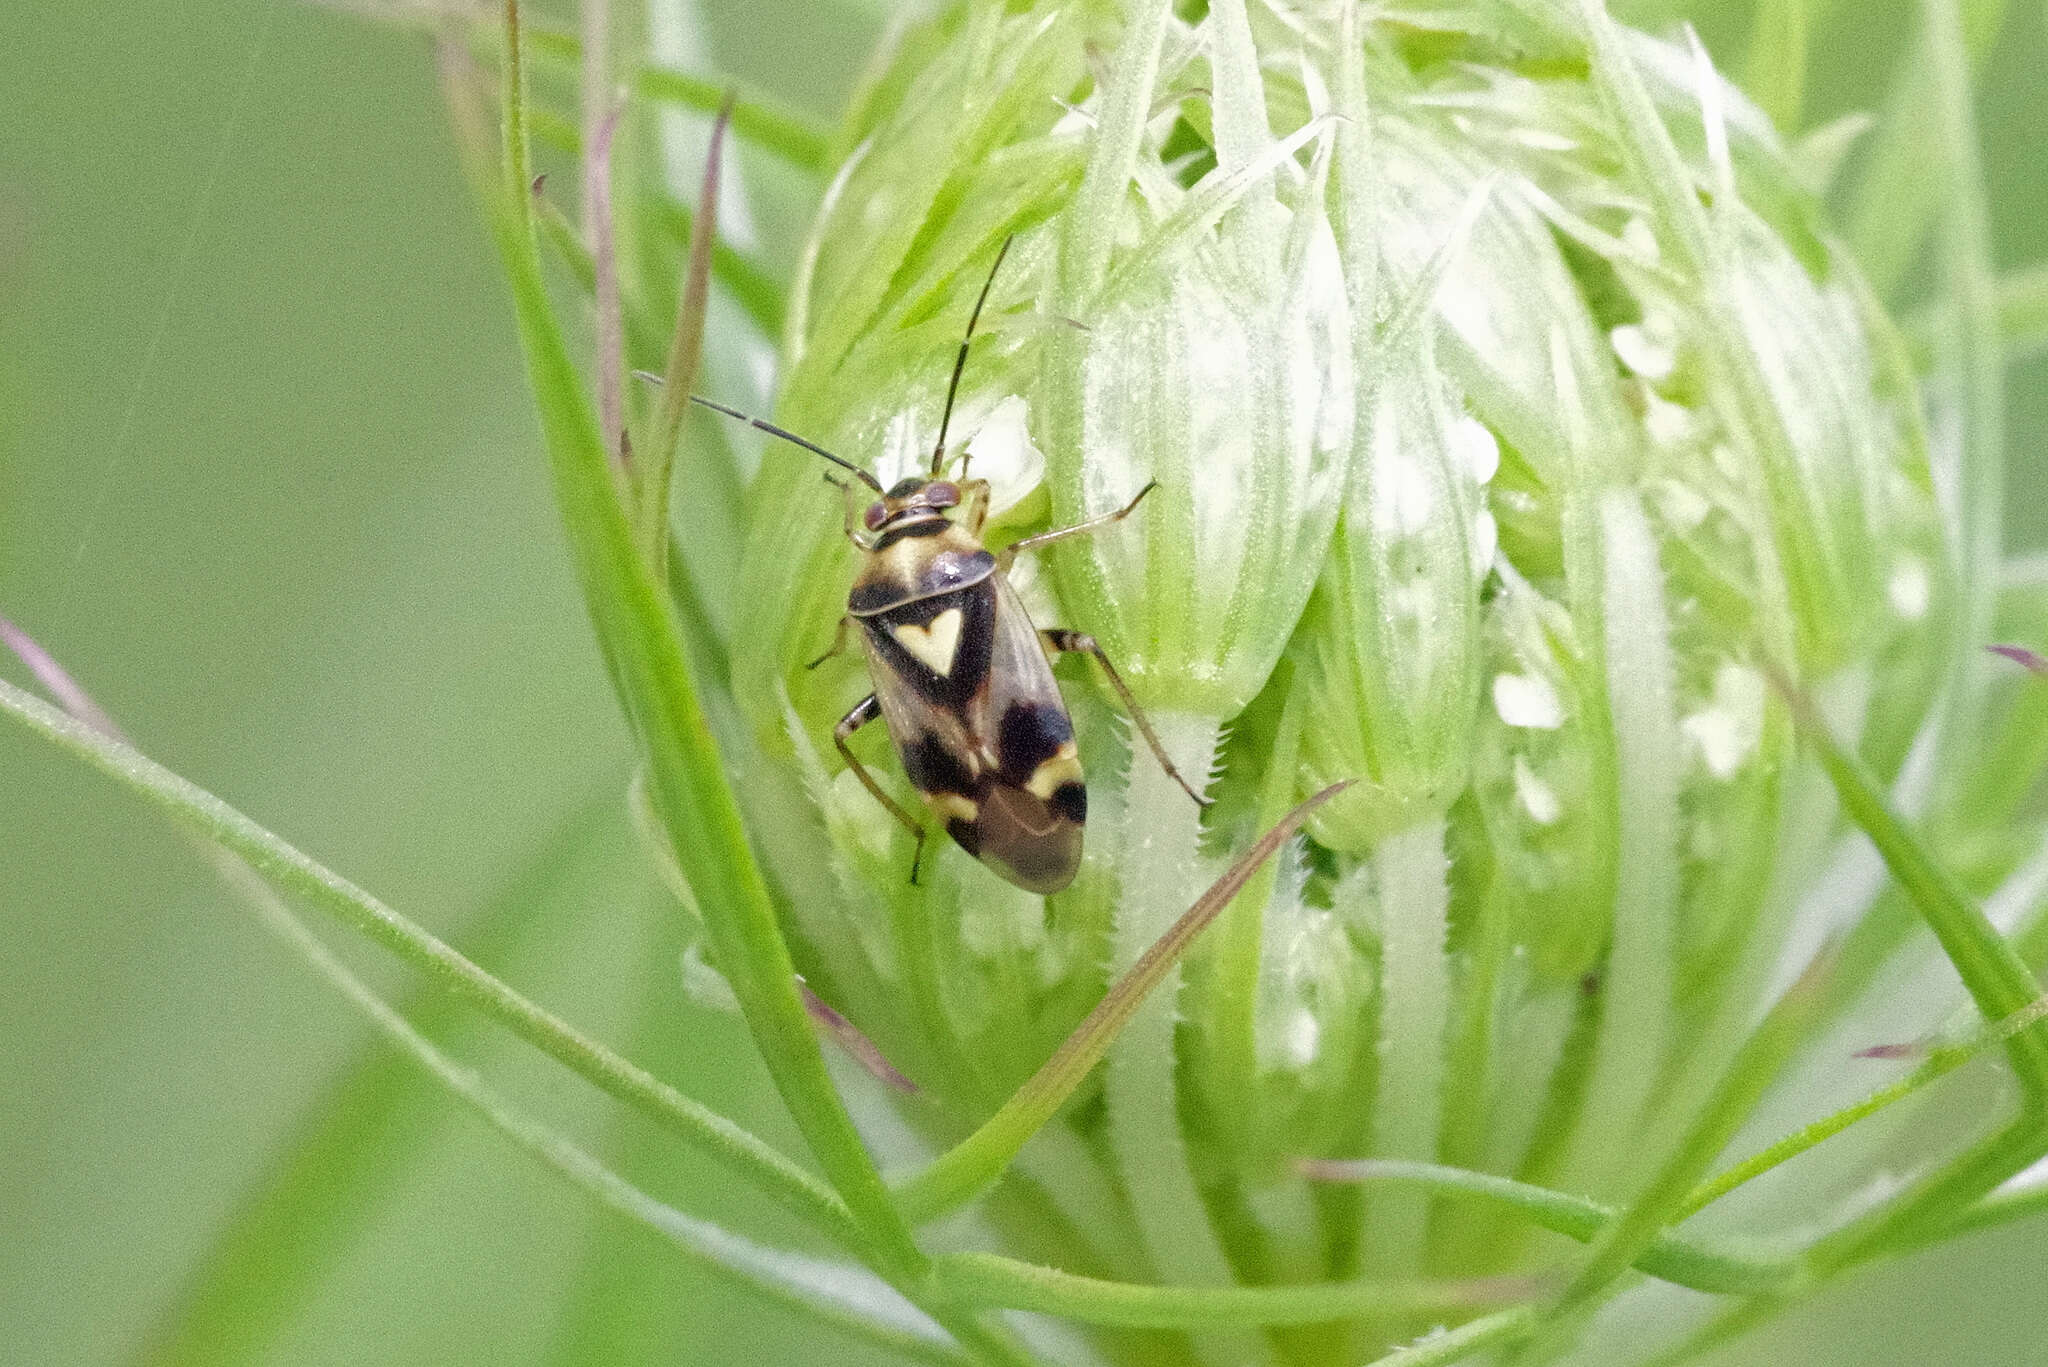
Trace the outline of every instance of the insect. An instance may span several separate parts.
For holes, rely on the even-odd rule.
[[[1034,894],[1055,893],[1072,882],[1080,861],[1088,798],[1072,723],[1050,667],[1057,653],[1092,654],[1162,768],[1200,806],[1208,803],[1179,773],[1101,645],[1083,632],[1035,629],[1005,574],[1018,555],[1122,521],[1155,486],[1149,484],[1116,511],[1019,540],[995,554],[981,544],[991,496],[988,482],[967,477],[964,451],[958,479],[945,479],[946,434],[976,324],[1010,243],[1006,239],[977,299],[957,355],[928,472],[884,488],[869,471],[787,430],[701,397],[696,402],[809,451],[848,471],[877,495],[855,524],[853,485],[826,475],[846,496],[845,534],[864,555],[831,648],[810,663],[813,668],[843,648],[849,626],[859,629],[874,690],[839,720],[833,734],[839,753],[867,790],[915,839],[910,881],[917,882],[926,827],[889,794],[847,744],[855,731],[881,717],[908,779],[955,842],[999,875]]]

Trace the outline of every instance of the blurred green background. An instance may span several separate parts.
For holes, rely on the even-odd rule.
[[[423,41],[293,0],[195,0],[157,7],[60,0],[0,21],[0,610],[36,635],[126,724],[143,748],[460,944],[548,1005],[793,1148],[735,1026],[684,1001],[662,902],[638,865],[623,811],[626,750],[557,535],[496,264],[457,173]],[[157,815],[8,727],[0,750],[0,1359],[32,1364],[136,1361],[158,1319],[365,1044],[357,1018],[257,929]],[[249,1244],[241,1273],[275,1287],[277,1300],[220,1326],[231,1335],[278,1327],[247,1359],[284,1363],[588,1361],[712,1364],[866,1359],[670,1261],[659,1243],[594,1210],[448,1102],[430,1096],[320,1157],[301,1176],[310,1199],[349,1194],[324,1243]],[[2048,1221],[2038,1219],[1858,1278],[1715,1360],[1720,1363],[2038,1363],[2048,1360]],[[706,0],[704,62],[829,118],[888,14],[881,1]],[[1984,75],[1980,108],[2001,265],[2048,258],[2048,14],[2015,4]],[[439,1019],[435,1033],[671,1199],[785,1239],[794,1235],[699,1164],[492,1032]],[[1810,123],[1875,103],[1916,21],[1908,4],[1836,3],[1817,39]],[[2012,372],[2013,542],[2048,544],[2035,435],[2048,421],[2048,370]],[[1750,16],[1740,2],[1636,5],[1635,15],[1689,15],[1734,70]],[[777,181],[754,201],[770,253],[786,254],[808,211],[804,187]],[[403,978],[352,944],[348,956],[401,996]],[[390,1079],[357,1069],[344,1113]]]

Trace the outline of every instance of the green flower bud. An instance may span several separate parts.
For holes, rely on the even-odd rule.
[[[1250,835],[1307,792],[1359,780],[1203,942],[1119,1041],[1098,1085],[1032,1154],[1001,1227],[1038,1247],[1077,1239],[1073,1261],[1171,1280],[1319,1278],[1335,1266],[1477,1274],[1534,1265],[1490,1250],[1491,1217],[1389,1188],[1350,1204],[1303,1185],[1291,1158],[1365,1155],[1466,1165],[1624,1202],[1674,1146],[1685,1117],[1659,1097],[1696,1098],[1740,1038],[1833,826],[1766,673],[1783,662],[1806,672],[1888,772],[1923,722],[1941,669],[1951,575],[1909,374],[1769,127],[1684,49],[1632,34],[1625,47],[1680,146],[1704,229],[1651,192],[1617,101],[1589,72],[1583,39],[1541,5],[1432,6],[1429,31],[1342,4],[1265,8],[988,2],[913,27],[860,96],[798,287],[780,421],[891,481],[929,458],[967,313],[1007,239],[959,390],[949,457],[996,484],[990,548],[1112,511],[1156,483],[1131,517],[1019,561],[1010,575],[1037,623],[1095,635],[1183,769],[1218,799],[1203,815],[1166,778],[1092,663],[1059,669],[1089,776],[1088,856],[1074,885],[1047,903],[1004,883],[933,833],[921,886],[907,883],[910,838],[836,760],[829,729],[874,684],[851,652],[818,667],[858,561],[815,461],[776,451],[757,477],[734,656],[738,700],[830,845],[830,889],[798,855],[798,934],[835,1003],[924,1089],[917,1123],[944,1141],[986,1116]],[[879,735],[853,743],[901,803],[917,806]]]

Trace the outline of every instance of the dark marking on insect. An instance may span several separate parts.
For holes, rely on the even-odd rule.
[[[833,477],[847,499],[845,533],[865,555],[831,648],[810,664],[814,666],[842,648],[849,625],[859,628],[875,690],[845,714],[834,729],[835,746],[861,783],[915,838],[911,880],[918,881],[925,827],[886,791],[848,746],[849,736],[879,716],[884,720],[908,779],[956,843],[1004,878],[1030,891],[1049,895],[1069,885],[1079,866],[1088,801],[1073,726],[1052,674],[1051,658],[1061,652],[1092,654],[1163,769],[1201,806],[1208,803],[1177,771],[1127,687],[1095,639],[1079,631],[1035,630],[1004,573],[1017,554],[1119,522],[1153,489],[1150,483],[1116,511],[1018,541],[996,556],[980,543],[989,503],[989,484],[966,477],[966,454],[957,480],[943,479],[947,429],[976,324],[1010,243],[1004,241],[976,302],[956,357],[928,473],[903,478],[886,491],[869,471],[781,428],[702,398],[696,401],[809,451],[850,472],[878,496],[855,523],[852,487]]]

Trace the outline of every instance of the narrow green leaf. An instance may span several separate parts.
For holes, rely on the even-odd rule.
[[[237,857],[285,893],[301,898],[383,947],[614,1098],[639,1109],[660,1125],[699,1147],[842,1243],[857,1245],[860,1237],[841,1201],[813,1177],[757,1137],[678,1092],[555,1017],[359,887],[326,868],[214,796],[166,770],[126,744],[108,738],[10,684],[0,680],[0,712],[151,800],[186,828]]]
[[[1435,1164],[1371,1159],[1363,1160],[1305,1160],[1297,1166],[1304,1175],[1318,1181],[1411,1183],[1447,1196],[1462,1196],[1491,1202],[1519,1211],[1537,1225],[1581,1242],[1590,1242],[1621,1214],[1616,1208],[1574,1195],[1498,1176]],[[1752,1294],[1781,1283],[1791,1271],[1790,1262],[1739,1255],[1673,1234],[1659,1234],[1639,1254],[1633,1266],[1647,1274],[1700,1291],[1721,1294]]]
[[[1519,1276],[1464,1282],[1358,1281],[1245,1287],[1143,1285],[1085,1277],[992,1254],[968,1252],[940,1256],[933,1265],[933,1281],[941,1292],[971,1303],[1039,1312],[1088,1323],[1160,1329],[1241,1328],[1252,1326],[1314,1323],[1342,1319],[1393,1321],[1447,1316],[1509,1302],[1528,1295],[1531,1282]]]
[[[677,443],[700,366],[716,227],[724,133],[732,115],[733,97],[730,93],[714,119],[701,182],[697,213],[690,231],[685,277],[679,300],[678,315],[662,378],[662,390],[653,442],[640,476],[639,533],[650,566],[661,572],[667,565],[671,480],[677,457]]]
[[[527,211],[517,3],[506,0],[505,151],[507,191],[487,203],[510,282],[530,384],[540,417],[558,502],[592,624],[646,759],[654,805],[698,897],[719,966],[732,983],[758,1047],[802,1132],[875,1248],[897,1275],[915,1275],[923,1264],[835,1091],[795,986],[795,972],[685,662],[678,627],[633,540],[589,406],[543,284]]]
[[[2001,1184],[2040,1159],[2048,1149],[2048,1135],[2037,1114],[2023,1114],[2009,1125],[1972,1145],[1968,1150],[1890,1199],[1815,1243],[1803,1258],[1802,1282],[1822,1282],[1868,1261],[1918,1247],[1944,1229]]]
[[[1101,1057],[1139,1005],[1258,869],[1296,831],[1314,810],[1350,784],[1338,783],[1305,800],[1234,863],[1111,987],[1101,1001],[1050,1057],[980,1128],[924,1169],[896,1185],[897,1201],[907,1218],[918,1224],[953,1210],[998,1179],[1025,1142],[1054,1115]]]
[[[2016,1190],[1991,1196],[1971,1208],[1956,1220],[1941,1230],[1936,1239],[1953,1238],[2048,1212],[2048,1182],[2032,1184]]]
[[[1878,787],[1856,759],[1842,749],[1804,695],[1774,674],[1777,686],[1788,701],[1801,734],[1813,748],[1836,791],[1845,813],[1870,838],[1892,873],[1937,938],[1986,1021],[1998,1021],[2022,1012],[2043,994],[2028,967],[1951,876],[1892,811]],[[2014,1069],[2036,1109],[2048,1103],[2048,1030],[2036,1023],[2005,1042]]]
[[[635,542],[583,390],[543,283],[525,196],[518,0],[506,0],[505,144],[508,190],[485,203],[509,283],[560,511],[588,611],[621,704],[640,744],[655,809],[703,911],[712,956],[734,990],[750,1033],[792,1117],[862,1233],[858,1251],[893,1285],[904,1290],[922,1285],[929,1261],[913,1240],[835,1087],[796,984],[796,972],[762,873],[746,836],[724,762],[699,703],[677,623],[659,584]],[[931,1313],[969,1349],[997,1362],[1029,1362],[1007,1331],[936,1305]]]
[[[1064,215],[1056,277],[1053,312],[1077,317],[1102,283],[1117,239],[1135,164],[1151,107],[1171,4],[1166,0],[1139,0],[1117,48],[1082,183]]]
[[[1729,1168],[1694,1189],[1681,1208],[1680,1220],[1690,1216],[1738,1187],[1775,1168],[1864,1119],[1892,1105],[1965,1064],[1993,1045],[1999,1044],[2048,1017],[2048,998],[2040,998],[2024,1009],[1978,1031],[1965,1040],[1933,1048],[1919,1066],[1895,1082],[1876,1089],[1860,1101],[1813,1122]]]

